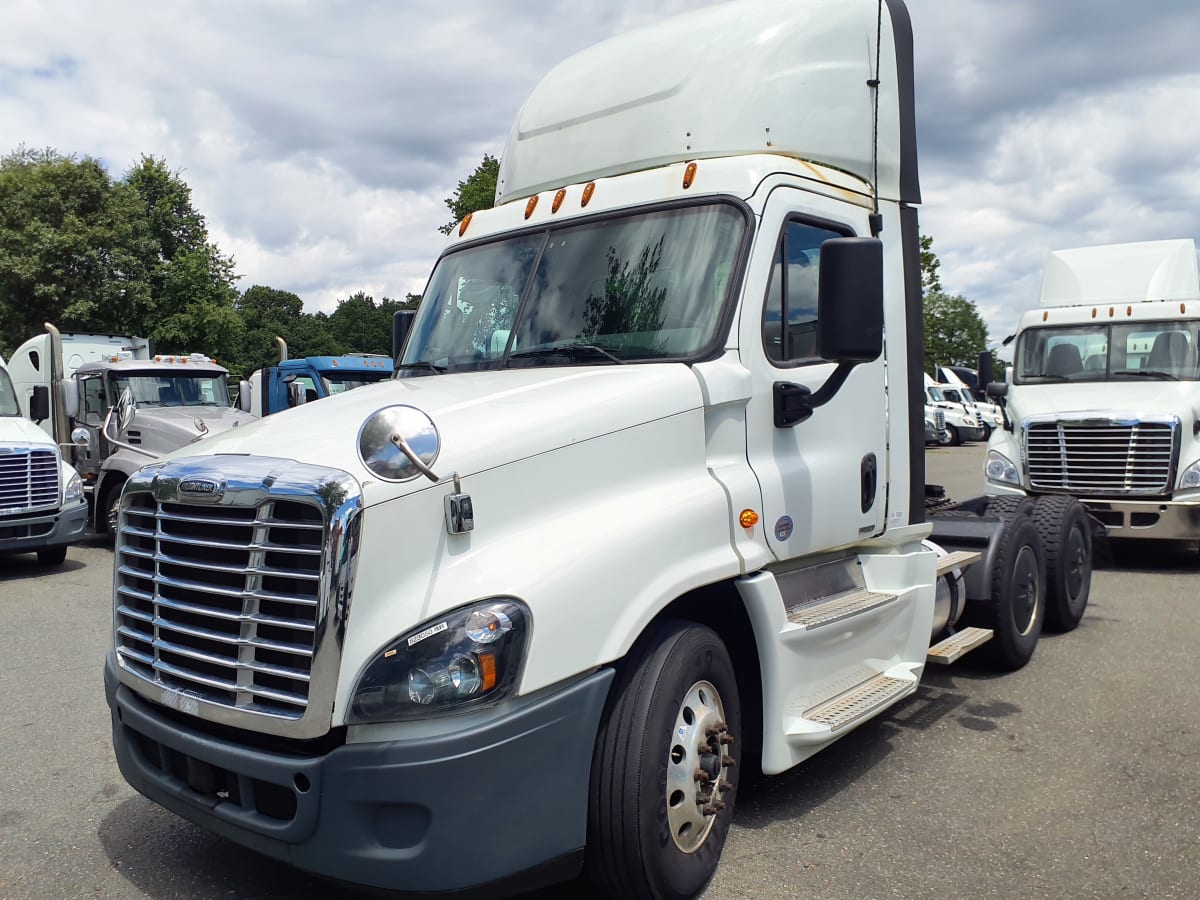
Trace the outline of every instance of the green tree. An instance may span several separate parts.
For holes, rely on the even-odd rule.
[[[920,235],[920,264],[923,293],[928,294],[934,292],[940,292],[942,288],[938,271],[940,267],[940,261],[932,249],[933,240],[930,236]]]
[[[949,295],[939,291],[925,294],[924,308],[925,371],[930,372],[938,365],[959,365],[975,368],[980,353],[987,348],[987,327],[973,303],[960,295]]]
[[[133,195],[118,189],[98,160],[65,156],[51,149],[33,150],[22,147],[0,159],[0,347],[6,355],[30,336],[41,333],[43,322],[50,321],[65,329],[111,330],[123,320],[123,309],[144,303],[149,296],[142,259],[149,243]]]
[[[459,182],[453,196],[444,201],[454,218],[438,229],[444,234],[450,234],[462,218],[470,213],[494,207],[499,167],[499,159],[485,153],[482,161],[467,179]]]

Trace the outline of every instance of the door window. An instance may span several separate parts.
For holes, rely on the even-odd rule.
[[[828,227],[794,220],[787,223],[780,238],[763,312],[762,329],[764,347],[769,360],[782,365],[821,362],[817,349],[817,290],[821,246],[824,241],[847,235]]]

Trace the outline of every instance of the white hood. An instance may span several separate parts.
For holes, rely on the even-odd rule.
[[[1035,416],[1054,416],[1065,420],[1088,415],[1103,417],[1133,414],[1148,418],[1177,416],[1188,425],[1200,411],[1200,386],[1195,382],[1178,382],[1145,378],[1132,381],[1022,385],[1011,385],[1009,391],[1009,417],[1022,419]]]
[[[51,447],[55,446],[45,431],[41,428],[22,416],[2,416],[0,420],[0,443],[10,442]]]
[[[283,458],[345,470],[362,482],[367,506],[428,486],[425,478],[398,484],[381,482],[365,469],[357,453],[358,430],[376,410],[393,405],[410,405],[426,412],[437,427],[441,441],[441,451],[431,467],[443,479],[456,472],[465,476],[703,406],[699,385],[690,368],[679,363],[577,368],[551,367],[424,376],[377,383],[283,412],[209,438],[196,447],[172,454],[172,458],[202,454],[251,454]]]

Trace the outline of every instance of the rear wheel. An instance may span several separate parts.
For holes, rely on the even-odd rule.
[[[701,892],[715,871],[731,822],[737,783],[736,757],[742,737],[739,698],[731,660],[720,638],[709,627],[669,620],[660,624],[635,646],[615,684],[596,743],[592,768],[585,872],[600,896],[660,900],[692,897]]]
[[[40,564],[47,565],[59,565],[64,562],[67,554],[67,545],[60,546],[43,549],[37,551],[37,557]]]
[[[1005,520],[991,575],[989,599],[970,601],[963,617],[969,624],[994,630],[993,638],[983,649],[995,667],[1006,670],[1015,670],[1025,665],[1032,656],[1042,632],[1045,615],[1045,565],[1038,534],[1031,518],[1024,515],[1016,515]]]
[[[1088,601],[1092,568],[1091,533],[1087,514],[1074,497],[1050,495],[1038,498],[1032,513],[1032,518],[1040,536],[1045,556],[1047,575],[1046,625],[1049,629],[1060,632],[1072,631],[1083,617]]]

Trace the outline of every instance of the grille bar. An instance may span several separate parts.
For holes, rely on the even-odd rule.
[[[223,706],[295,719],[302,718],[308,705],[322,600],[325,519],[321,507],[292,498],[266,498],[251,506],[206,506],[156,500],[150,492],[128,492],[123,504],[117,567],[115,640],[118,658],[141,677]]]
[[[1158,496],[1169,494],[1173,486],[1179,424],[1175,421],[1121,420],[1104,422],[1076,420],[1034,421],[1026,425],[1024,447],[1026,464],[1031,486],[1035,489],[1096,495],[1119,494]]]
[[[58,508],[59,502],[60,486],[58,458],[54,450],[19,447],[9,447],[9,451],[0,456],[0,509],[7,514],[28,511]]]

